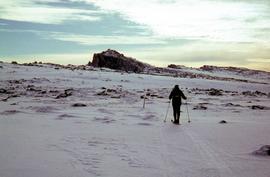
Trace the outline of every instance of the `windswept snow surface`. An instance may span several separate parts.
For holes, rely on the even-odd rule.
[[[251,153],[263,145],[270,144],[270,117],[269,84],[242,83],[233,81],[217,81],[213,80],[181,78],[112,72],[97,70],[81,70],[55,69],[47,64],[41,67],[16,65],[0,63],[0,134],[0,177],[87,177],[91,176],[114,177],[230,177],[270,177],[270,157],[256,156]],[[181,126],[171,124],[172,110],[170,106],[167,122],[163,122],[169,102],[168,96],[174,84],[179,84],[188,98],[188,105],[182,105]],[[222,96],[217,96],[208,94],[210,88],[222,89]],[[84,103],[85,107],[73,107],[73,103]],[[187,123],[187,106],[192,123]],[[143,94],[148,95],[143,110]],[[219,120],[226,120],[228,124],[219,124]]]

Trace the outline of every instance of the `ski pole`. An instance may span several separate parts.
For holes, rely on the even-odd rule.
[[[166,122],[167,117],[170,105],[171,100],[170,99],[168,106],[165,117],[164,122]]]
[[[187,100],[186,102],[186,106],[188,119],[188,123],[190,123],[191,122],[188,109]]]

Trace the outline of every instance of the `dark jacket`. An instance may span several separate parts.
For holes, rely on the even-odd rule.
[[[175,105],[181,105],[181,98],[185,99],[186,101],[186,97],[183,93],[178,87],[174,87],[174,88],[171,92],[169,98],[170,99],[172,99],[172,104]]]

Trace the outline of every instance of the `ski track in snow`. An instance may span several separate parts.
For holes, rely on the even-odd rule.
[[[169,157],[167,152],[169,152],[169,149],[167,145],[166,144],[164,135],[161,129],[160,131],[160,137],[159,135],[160,141],[160,150],[161,158],[162,162],[163,162],[161,166],[163,167],[164,173],[164,177],[171,177],[172,171],[172,161]]]
[[[229,167],[221,156],[216,152],[214,150],[206,140],[203,140],[203,138],[198,136],[196,133],[192,132],[192,130],[188,129],[185,127],[183,127],[184,131],[185,134],[189,136],[192,141],[194,145],[200,153],[203,162],[205,162],[206,168],[204,167],[201,171],[202,176],[209,177],[228,177],[226,176],[234,177],[238,177],[234,173]]]

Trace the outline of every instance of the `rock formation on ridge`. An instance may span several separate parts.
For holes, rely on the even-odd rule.
[[[95,53],[93,57],[93,59],[91,65],[95,67],[104,67],[112,69],[120,70],[128,72],[137,72],[135,73],[143,72],[144,70],[148,65],[134,59],[130,57],[127,57],[120,53],[114,50],[109,49],[100,53]]]

